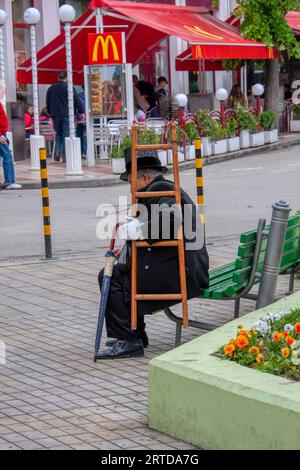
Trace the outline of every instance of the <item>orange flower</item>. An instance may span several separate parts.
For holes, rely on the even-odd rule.
[[[263,355],[262,354],[258,354],[256,357],[256,363],[259,364],[263,358]]]
[[[299,322],[295,324],[294,327],[296,333],[299,334],[300,334],[300,322]]]
[[[251,346],[253,347],[250,347],[248,352],[253,355],[256,356],[259,352],[259,348],[255,346]]]
[[[236,339],[235,338],[231,338],[229,341],[229,344],[234,345],[236,341]]]
[[[286,358],[289,357],[290,353],[290,351],[288,347],[284,347],[286,348],[282,348],[281,351],[282,356]]]
[[[280,341],[282,337],[282,333],[280,333],[277,331],[276,330],[273,336],[273,341],[278,342]]]
[[[296,340],[291,336],[289,335],[285,338],[288,345],[292,345],[295,344]]]
[[[283,333],[283,337],[286,338],[290,336],[288,332],[286,331],[284,332]]]
[[[223,350],[224,350],[225,355],[232,356],[233,353],[235,349],[235,346],[232,344],[226,344],[228,345],[224,346]]]
[[[251,336],[247,330],[241,330],[239,333],[239,335],[242,335],[246,337],[247,338],[251,338]]]
[[[247,338],[243,335],[239,335],[236,341],[236,345],[237,345],[239,349],[242,349],[249,344],[249,342]]]

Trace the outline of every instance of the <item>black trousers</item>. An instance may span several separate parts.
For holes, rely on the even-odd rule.
[[[138,327],[136,331],[131,330],[131,292],[130,288],[131,282],[131,276],[130,272],[122,272],[117,265],[115,265],[111,281],[105,320],[106,324],[107,336],[113,338],[124,340],[130,340],[138,338],[140,332],[144,330],[145,326],[144,319],[144,315],[138,310]],[[99,274],[98,279],[100,290],[101,292],[102,280],[103,282],[104,269],[102,269]]]

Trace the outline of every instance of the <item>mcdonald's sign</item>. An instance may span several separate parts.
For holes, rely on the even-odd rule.
[[[122,32],[114,32],[112,33],[89,34],[88,38],[89,44],[89,65],[98,64],[108,64],[123,63],[122,36]]]

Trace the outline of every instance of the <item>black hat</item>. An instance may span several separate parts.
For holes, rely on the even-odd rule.
[[[137,165],[137,170],[146,169],[156,169],[164,174],[168,171],[167,167],[161,165],[161,162],[159,158],[156,150],[146,150],[138,152]],[[131,172],[131,148],[129,147],[124,150],[125,163],[126,171],[120,175],[120,179],[124,181],[128,181],[128,176]]]

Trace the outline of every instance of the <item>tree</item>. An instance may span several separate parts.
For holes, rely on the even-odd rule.
[[[295,10],[300,10],[300,0],[237,0],[238,7],[234,14],[242,18],[240,29],[244,37],[255,40],[264,42],[267,46],[271,47],[272,45],[276,46],[279,52],[286,51],[290,57],[300,58],[300,45],[285,18],[288,11]],[[279,61],[274,59],[265,61],[266,81],[265,104],[265,109],[270,110],[277,110],[278,99],[279,95]]]

